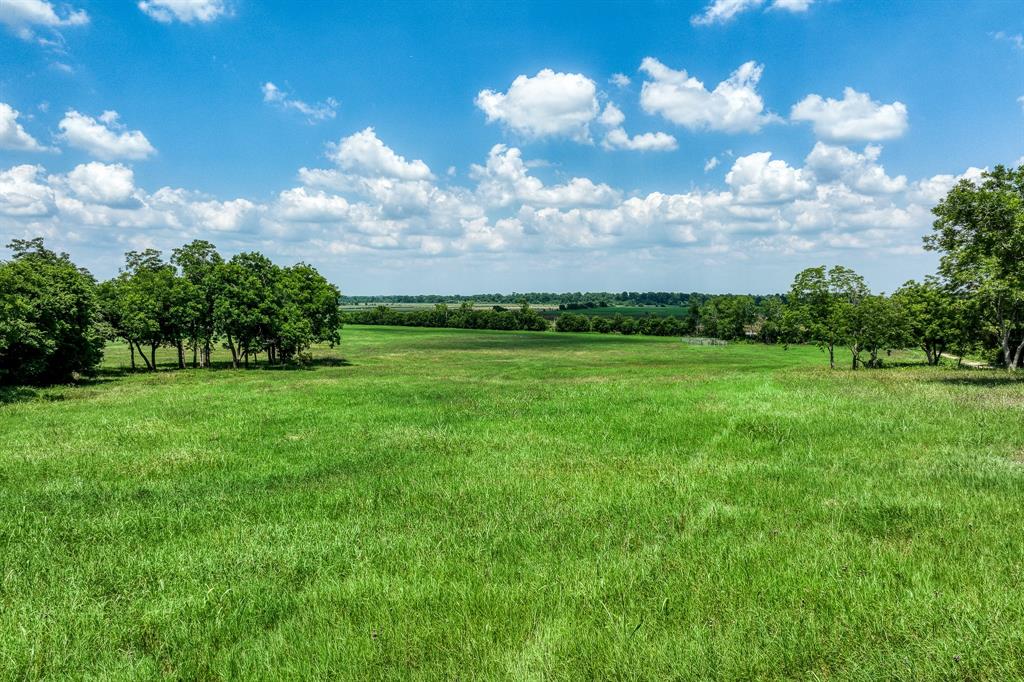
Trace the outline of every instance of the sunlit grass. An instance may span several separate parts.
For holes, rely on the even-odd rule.
[[[751,345],[689,346],[668,338],[346,327],[340,349],[318,349],[311,368],[231,370],[222,362],[215,369],[126,374],[127,348],[111,348],[101,378],[84,386],[5,392],[0,417],[0,677],[91,676],[123,678],[298,677],[618,678],[1005,679],[1024,676],[1024,386],[1001,372],[905,367],[870,372],[830,371],[818,350]]]

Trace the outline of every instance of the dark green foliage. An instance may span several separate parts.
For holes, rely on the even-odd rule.
[[[281,269],[260,253],[241,253],[225,262],[209,242],[195,241],[173,252],[171,262],[164,262],[159,251],[128,252],[125,267],[119,277],[101,284],[98,289],[103,320],[114,335],[130,344],[132,368],[138,353],[148,369],[156,369],[155,352],[161,346],[176,348],[179,368],[185,366],[185,348],[191,348],[193,365],[208,365],[214,344],[219,340],[231,351],[232,365],[247,364],[260,353],[265,353],[269,363],[289,362],[300,358],[313,343],[335,344],[340,341],[339,291],[307,263]]]
[[[1013,170],[998,164],[994,170],[983,173],[979,184],[966,179],[957,184],[933,210],[936,217],[933,233],[925,238],[925,248],[941,252],[940,273],[954,291],[975,299],[982,327],[979,331],[988,336],[988,344],[997,348],[1002,361],[1009,370],[1024,365],[1024,164]]]
[[[548,322],[527,304],[523,302],[518,310],[496,309],[501,306],[496,306],[489,309],[475,309],[468,300],[456,308],[449,308],[445,303],[438,304],[432,309],[403,312],[395,310],[387,306],[382,306],[344,313],[342,317],[345,322],[356,324],[422,327],[440,327],[472,329],[535,331],[544,331],[548,329]]]
[[[0,382],[45,384],[71,381],[76,374],[90,372],[101,359],[104,341],[102,331],[96,326],[97,306],[93,280],[89,273],[76,267],[65,253],[58,254],[46,249],[41,238],[29,240],[14,240],[7,246],[14,252],[11,260],[0,263]]]
[[[590,318],[584,315],[580,315],[571,313],[564,313],[556,319],[555,330],[561,332],[587,332],[591,331],[591,327]]]

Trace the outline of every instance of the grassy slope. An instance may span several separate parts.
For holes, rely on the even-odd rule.
[[[341,353],[350,364],[295,371],[195,371],[126,376],[82,388],[43,391],[0,407],[0,678],[87,673],[116,677],[390,676],[529,677],[903,678],[1024,677],[1024,466],[1024,384],[995,373],[908,368],[871,372],[828,372],[818,351],[757,346],[698,347],[663,338],[349,327]]]

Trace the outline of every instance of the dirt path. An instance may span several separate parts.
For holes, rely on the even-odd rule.
[[[992,368],[989,364],[982,362],[965,359],[959,361],[961,365],[973,368]],[[959,359],[957,356],[946,353],[942,353],[941,356],[948,359],[955,361]]]

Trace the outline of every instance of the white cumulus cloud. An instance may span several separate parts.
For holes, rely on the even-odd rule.
[[[491,148],[485,165],[472,165],[471,176],[478,181],[477,194],[488,205],[507,206],[517,203],[539,206],[595,206],[612,204],[619,200],[619,193],[605,183],[595,183],[590,179],[577,177],[562,185],[546,186],[539,178],[530,175],[519,149],[500,144]]]
[[[775,116],[765,112],[764,102],[755,89],[763,71],[763,66],[751,61],[744,63],[725,80],[709,91],[701,81],[691,76],[684,70],[673,70],[651,56],[642,61],[640,68],[650,78],[643,83],[640,101],[642,107],[648,114],[657,114],[672,122],[693,130],[711,130],[732,133],[758,131],[765,124],[776,120]]]
[[[157,151],[140,130],[127,130],[119,121],[119,116],[116,111],[106,111],[96,119],[74,110],[69,110],[59,124],[62,139],[72,146],[83,150],[100,159],[106,160],[125,159],[136,160],[145,159]]]
[[[66,177],[68,186],[76,196],[86,202],[110,206],[124,205],[133,199],[135,193],[134,174],[131,169],[121,164],[106,164],[99,162],[92,162],[76,166]]]
[[[5,149],[19,151],[41,151],[45,150],[22,126],[17,120],[21,113],[7,104],[0,101],[0,149]]]
[[[649,132],[630,136],[622,127],[612,129],[606,134],[602,142],[602,146],[607,149],[616,149],[638,151],[671,151],[679,148],[675,136],[662,132]]]
[[[341,169],[363,175],[387,177],[409,180],[423,180],[432,179],[433,175],[426,163],[421,160],[407,161],[405,157],[397,154],[380,140],[371,126],[343,139],[339,143],[330,146],[328,155]]]
[[[815,132],[820,138],[833,141],[880,141],[901,137],[908,127],[907,108],[901,101],[885,104],[872,100],[869,94],[859,92],[848,86],[844,91],[842,99],[824,98],[816,94],[811,94],[792,107],[790,118],[794,121],[803,121],[812,123]]]
[[[583,75],[576,73],[560,73],[545,68],[532,77],[521,75],[516,77],[506,93],[490,90],[483,90],[477,95],[475,103],[486,115],[488,122],[500,122],[510,130],[527,138],[567,137],[583,143],[591,141],[589,125],[598,114],[599,107],[595,82]]]
[[[741,203],[771,203],[789,201],[808,193],[812,187],[811,179],[805,170],[791,167],[783,160],[771,159],[772,154],[768,152],[759,152],[737,158],[725,179],[735,193],[736,199]]]

